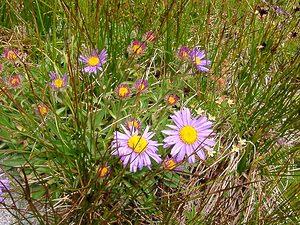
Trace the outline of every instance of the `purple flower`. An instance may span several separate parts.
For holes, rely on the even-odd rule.
[[[189,59],[190,49],[189,47],[184,46],[180,46],[178,49],[178,50],[177,54],[180,59],[183,60],[187,60]]]
[[[3,191],[7,191],[9,188],[9,180],[5,179],[1,180],[3,179],[0,179],[0,203],[5,199],[1,198],[1,196],[3,192]],[[2,176],[1,174],[0,177]]]
[[[99,55],[97,49],[93,49],[92,52],[92,54],[87,57],[80,55],[79,60],[80,61],[85,63],[88,65],[82,70],[85,72],[90,74],[92,73],[97,74],[97,70],[102,71],[102,66],[106,61],[107,54],[106,49],[103,49]]]
[[[21,87],[22,83],[22,80],[21,75],[17,74],[13,74],[15,75],[11,75],[8,80],[8,84],[10,88],[16,89]]]
[[[175,94],[168,94],[168,96],[167,94],[165,98],[166,100],[168,105],[172,106],[177,105],[175,104],[179,101],[179,97]]]
[[[202,60],[205,56],[204,50],[200,50],[199,48],[194,48],[190,53],[190,57],[192,61],[196,66],[196,68],[200,71],[208,72],[210,70],[203,66],[207,66],[211,64],[211,61],[209,60]]]
[[[52,86],[53,91],[60,91],[64,89],[66,87],[67,83],[67,76],[65,73],[61,79],[57,74],[52,71],[51,70],[49,75],[52,81],[50,84],[51,88]]]
[[[142,79],[138,79],[135,84],[135,87],[138,93],[139,91],[140,93],[146,91],[148,87],[148,83],[147,80]]]
[[[114,133],[114,138],[112,142],[112,148],[114,149],[112,152],[113,155],[118,155],[123,162],[123,166],[125,167],[130,164],[130,171],[136,173],[137,169],[141,169],[145,166],[150,169],[151,163],[150,157],[158,163],[162,162],[160,155],[157,154],[158,149],[157,148],[158,144],[157,141],[153,141],[150,139],[154,136],[154,132],[149,132],[149,127],[148,125],[141,136],[136,129],[128,130],[122,125],[121,126],[125,133],[117,132]]]
[[[201,158],[199,159],[205,160],[206,158],[204,150],[211,151],[214,145],[215,145],[215,141],[209,137],[213,135],[212,124],[207,118],[203,116],[199,118],[198,117],[192,118],[189,109],[186,108],[181,111],[177,112],[171,117],[175,125],[166,125],[172,130],[164,130],[161,132],[169,136],[163,140],[164,144],[164,148],[172,147],[171,153],[172,157],[176,157],[176,161],[182,161],[187,154],[188,163],[194,163],[196,160],[195,153]]]

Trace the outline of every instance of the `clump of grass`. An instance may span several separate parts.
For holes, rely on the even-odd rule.
[[[139,4],[127,0],[118,4],[94,2],[56,0],[50,3],[35,0],[33,5],[25,2],[16,6],[11,2],[0,2],[0,10],[8,15],[1,18],[1,47],[11,51],[10,56],[6,54],[1,59],[1,104],[0,115],[1,167],[9,177],[12,183],[7,197],[13,199],[13,204],[2,203],[18,220],[30,222],[33,217],[41,224],[85,224],[138,223],[218,224],[295,223],[299,220],[298,176],[299,158],[299,49],[296,36],[299,13],[293,9],[298,6],[296,1],[277,5],[267,2],[201,1],[201,8],[196,1],[163,1],[159,2],[143,1]],[[193,116],[206,116],[213,125],[212,137],[216,143],[213,149],[203,149],[206,159],[197,153],[195,160],[178,160],[178,155],[172,153],[172,146],[152,145],[158,156],[152,156],[150,171],[148,162],[140,163],[146,167],[138,169],[132,167],[133,158],[127,163],[115,134],[122,134],[121,124],[135,133],[128,143],[139,157],[147,153],[148,143],[151,138],[159,143],[166,143],[166,124],[172,124],[172,114],[188,107]],[[143,133],[148,125],[155,136],[143,141]],[[10,211],[17,208],[18,200],[26,202],[26,210]],[[180,140],[193,141],[193,133],[189,127],[190,134]],[[108,55],[105,59],[98,55],[103,48]],[[182,49],[184,45],[189,57],[185,58]],[[93,49],[99,49],[97,55]]]

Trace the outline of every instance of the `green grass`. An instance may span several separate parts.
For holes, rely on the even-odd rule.
[[[42,224],[157,224],[296,224],[299,220],[299,101],[299,36],[292,38],[291,32],[299,32],[299,13],[294,10],[300,4],[296,1],[278,1],[269,5],[266,16],[262,17],[255,12],[261,7],[268,7],[267,3],[253,0],[233,1],[206,0],[192,1],[185,0],[145,1],[73,1],[5,1],[0,2],[0,49],[14,48],[28,55],[24,61],[14,64],[1,57],[0,62],[3,66],[0,88],[1,97],[0,120],[0,165],[12,182],[10,191],[19,193],[16,201],[25,200],[32,215]],[[131,116],[140,120],[144,129],[148,124],[155,133],[155,138],[160,144],[165,137],[161,132],[171,122],[170,115],[184,107],[190,108],[195,116],[201,109],[214,118],[214,131],[216,135],[215,155],[204,161],[199,160],[193,164],[183,163],[184,171],[175,173],[166,171],[159,165],[153,162],[152,170],[145,168],[134,173],[123,167],[119,159],[111,154],[113,134]],[[82,65],[78,60],[78,56],[94,48],[107,49],[108,59],[103,71],[94,76],[81,72]],[[179,46],[201,47],[212,62],[209,73],[198,72],[192,64],[180,60],[176,55]],[[132,85],[138,78],[147,78],[150,86],[148,92],[122,100],[116,98],[114,91],[118,84],[125,82]],[[156,31],[159,40],[148,46],[144,55],[138,58],[133,57],[126,51],[132,40],[141,40],[148,30]],[[49,85],[49,71],[68,74],[68,86],[64,92],[54,93]],[[7,80],[14,73],[22,74],[22,88],[9,90]],[[181,101],[174,107],[166,106],[165,97],[169,93],[176,93]],[[49,114],[44,118],[37,115],[36,108],[42,101],[49,107]],[[111,170],[109,176],[99,179],[98,170],[102,165],[109,165]],[[276,13],[274,6],[279,6],[291,16]],[[159,153],[164,158],[171,152],[160,146]],[[27,215],[20,211],[14,214],[22,221]],[[225,100],[220,105],[215,101],[223,95]],[[246,139],[245,145],[239,145],[239,139]],[[233,146],[239,146],[237,153],[232,151]],[[228,104],[227,99],[232,100],[234,104]],[[8,209],[14,205],[5,204]]]

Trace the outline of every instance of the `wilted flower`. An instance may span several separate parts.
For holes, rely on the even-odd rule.
[[[138,130],[140,127],[140,121],[137,120],[133,118],[128,119],[125,123],[125,127],[129,130],[134,129]]]
[[[151,42],[152,43],[156,41],[157,37],[156,33],[152,31],[148,31],[148,33],[147,31],[145,35],[145,39],[147,42]]]
[[[92,73],[97,74],[97,70],[102,71],[102,66],[106,61],[107,53],[105,49],[102,50],[100,54],[98,54],[98,49],[93,49],[92,52],[92,54],[87,57],[80,55],[79,60],[79,61],[83,62],[87,64],[83,71],[88,73],[90,74]]]
[[[101,166],[98,171],[98,174],[100,178],[101,178],[105,177],[109,174],[110,170],[108,166]]]
[[[38,114],[42,116],[46,116],[48,114],[49,110],[49,108],[43,103],[42,103],[37,106],[37,110],[36,110]]]
[[[10,88],[12,88],[16,89],[20,87],[22,83],[22,80],[21,75],[17,74],[13,74],[15,75],[11,75],[8,80],[8,84]]]
[[[172,130],[164,130],[161,132],[169,136],[163,140],[165,144],[163,147],[166,148],[172,147],[171,153],[172,157],[176,157],[176,161],[177,160],[181,162],[186,154],[189,163],[194,163],[196,159],[195,158],[195,153],[203,160],[207,159],[203,150],[211,151],[216,142],[212,139],[208,137],[213,134],[212,124],[205,116],[192,118],[190,114],[190,110],[186,108],[181,111],[177,112],[171,117],[175,125],[166,125]]]
[[[127,98],[129,96],[130,96],[131,93],[130,88],[128,84],[123,83],[123,84],[118,85],[115,91],[116,96],[122,99]]]
[[[1,196],[3,192],[3,191],[7,191],[9,188],[9,180],[6,179],[0,179],[0,197],[0,203],[4,201],[2,200],[4,200]],[[0,177],[1,178],[1,176],[4,174],[0,174]]]
[[[114,155],[118,155],[123,162],[123,166],[125,167],[130,164],[130,171],[136,173],[137,169],[141,169],[145,166],[150,168],[151,164],[150,158],[154,159],[158,164],[162,161],[160,157],[157,153],[158,149],[157,148],[158,144],[157,141],[153,141],[150,139],[154,136],[154,132],[149,132],[149,126],[147,126],[142,135],[138,135],[138,130],[127,130],[122,124],[121,127],[125,133],[117,132],[114,133],[114,138],[112,144],[113,151],[112,154]]]
[[[141,41],[137,40],[134,40],[136,41],[133,41],[128,49],[128,52],[133,55],[138,56],[142,55],[144,52],[146,47],[145,43],[144,45]]]
[[[65,73],[61,79],[57,74],[52,71],[51,70],[49,75],[52,80],[52,82],[50,84],[51,88],[52,86],[53,91],[60,91],[64,89],[66,87],[67,83],[67,76]]]
[[[16,61],[18,58],[20,54],[18,51],[19,50],[14,49],[10,49],[8,48],[4,50],[3,57],[10,61]]]
[[[175,94],[168,94],[166,97],[167,104],[173,106],[179,101],[179,97]]]
[[[180,59],[183,60],[187,60],[189,59],[190,49],[189,47],[184,46],[180,46],[178,49],[178,50],[177,54]]]
[[[190,57],[192,61],[196,66],[196,68],[200,71],[208,72],[210,70],[203,66],[207,66],[211,64],[211,61],[209,60],[202,60],[205,56],[204,50],[200,50],[199,48],[194,48],[190,53]]]
[[[181,166],[177,166],[181,163],[179,162],[175,159],[176,158],[170,157],[167,156],[163,162],[163,165],[164,169],[172,171],[180,171],[183,169]]]
[[[148,83],[147,80],[142,79],[138,79],[135,84],[135,90],[136,88],[137,92],[141,92],[139,93],[146,91],[148,87]]]

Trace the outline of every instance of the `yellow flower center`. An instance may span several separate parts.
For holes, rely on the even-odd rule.
[[[175,169],[176,167],[176,162],[172,159],[168,159],[165,163],[165,168],[171,170]]]
[[[100,61],[98,57],[92,56],[88,59],[88,64],[92,66],[96,66],[99,62]]]
[[[137,44],[135,44],[132,48],[132,49],[134,53],[139,55],[140,54],[141,54],[143,50],[142,48],[143,47]]]
[[[138,153],[142,153],[146,150],[148,143],[146,139],[140,136],[132,136],[128,141],[128,145],[134,152]]]
[[[60,79],[55,79],[53,83],[56,88],[62,88],[63,84],[63,80],[59,78]]]
[[[168,99],[168,101],[170,104],[174,104],[176,101],[174,97],[172,96],[171,95]]]
[[[7,59],[11,60],[15,60],[17,58],[17,54],[15,52],[11,51],[10,50],[7,54]]]
[[[182,128],[181,129],[179,133],[180,133],[180,139],[186,144],[190,144],[188,145],[194,144],[197,139],[197,135],[198,137],[197,131],[191,126],[185,126]]]
[[[119,92],[118,90],[119,96],[125,97],[129,92],[128,88],[124,87],[119,88]]]
[[[99,176],[102,177],[106,176],[107,175],[109,171],[108,167],[103,167],[99,169]]]
[[[48,112],[48,108],[44,106],[40,106],[39,109],[40,114],[42,115],[46,115]]]
[[[194,58],[196,65],[199,65],[200,63],[200,58],[198,57],[194,57]]]

